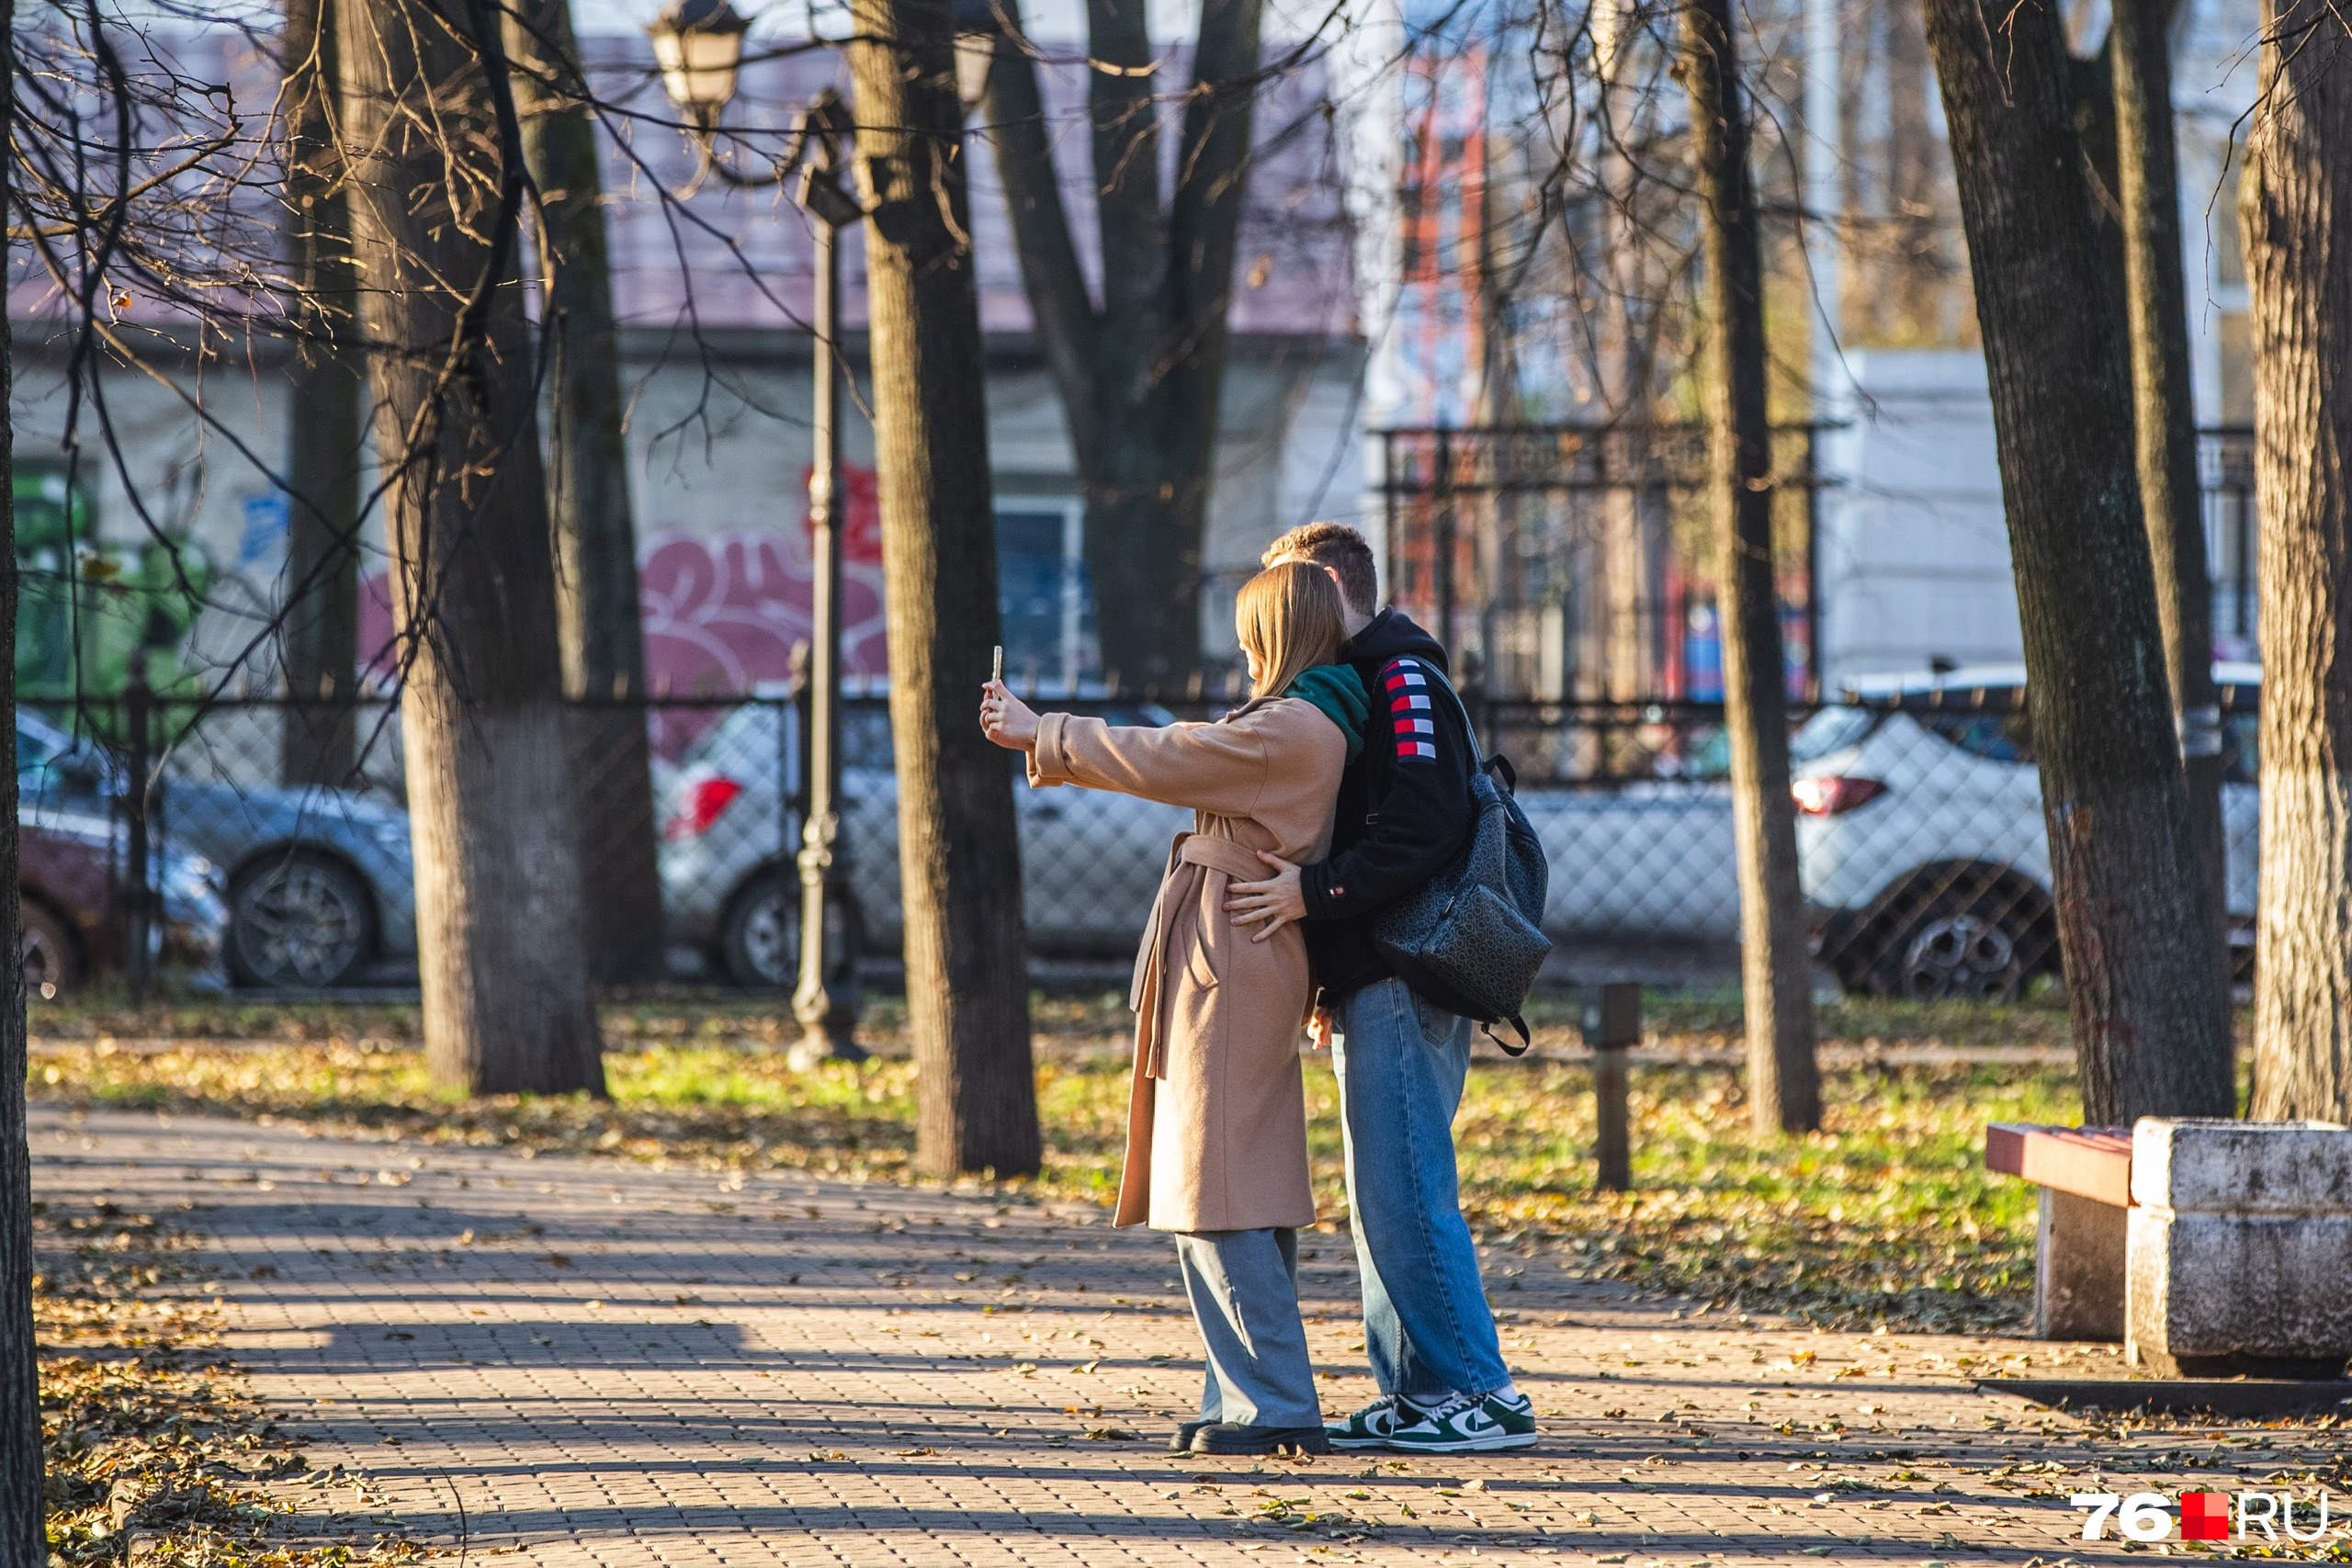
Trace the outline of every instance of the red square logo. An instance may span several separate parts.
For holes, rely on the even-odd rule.
[[[2215,1492],[2195,1492],[2182,1495],[2180,1518],[2181,1538],[2185,1540],[2222,1540],[2227,1539],[2230,1517],[2228,1495]]]

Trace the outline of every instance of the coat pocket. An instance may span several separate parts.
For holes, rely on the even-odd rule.
[[[1188,945],[1185,962],[1185,973],[1192,986],[1198,989],[1210,989],[1219,985],[1218,976],[1204,939],[1196,933]]]

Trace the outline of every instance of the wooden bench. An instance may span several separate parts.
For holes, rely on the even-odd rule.
[[[2040,1187],[2037,1232],[2034,1328],[2039,1337],[2084,1341],[2121,1342],[2125,1336],[2126,1270],[2132,1144],[2132,1129],[2118,1127],[2067,1128],[2022,1123],[1991,1123],[1985,1136],[1985,1167],[2034,1182]]]

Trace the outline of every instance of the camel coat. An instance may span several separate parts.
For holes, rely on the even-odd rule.
[[[1259,944],[1223,908],[1228,880],[1261,880],[1272,873],[1252,852],[1261,848],[1295,863],[1318,861],[1328,853],[1347,739],[1335,723],[1304,699],[1259,699],[1216,723],[1125,728],[1060,713],[1043,714],[1029,772],[1033,785],[1078,784],[1195,809],[1193,830],[1177,836],[1136,967],[1129,1002],[1137,1015],[1125,1157],[1114,1224],[1189,1233],[1307,1225],[1314,1222],[1298,1042],[1312,994],[1306,943],[1295,921]]]

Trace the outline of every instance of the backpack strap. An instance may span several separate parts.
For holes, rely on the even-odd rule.
[[[1484,753],[1467,707],[1447,676],[1418,656],[1400,656],[1396,663],[1410,663],[1424,671],[1424,683],[1442,687],[1460,716],[1471,754],[1471,776],[1483,773],[1501,776],[1505,792],[1515,795],[1517,774],[1509,761],[1498,754],[1489,758]],[[1507,1055],[1515,1058],[1524,1055],[1532,1046],[1532,1032],[1521,1015],[1514,1015],[1506,1021],[1520,1037],[1516,1045],[1496,1033],[1492,1023],[1481,1023],[1482,1032]]]
[[[1471,752],[1473,774],[1483,772],[1497,781],[1505,794],[1515,796],[1518,780],[1515,767],[1500,752],[1489,756],[1484,752],[1467,707],[1448,677],[1418,656],[1404,655],[1393,662],[1411,663],[1424,671],[1424,684],[1433,683],[1444,688],[1461,718]]]
[[[1522,1015],[1515,1015],[1505,1021],[1519,1035],[1519,1043],[1514,1044],[1496,1034],[1492,1024],[1482,1024],[1482,1030],[1492,1042],[1509,1056],[1515,1058],[1524,1055],[1532,1045],[1532,1035]]]

